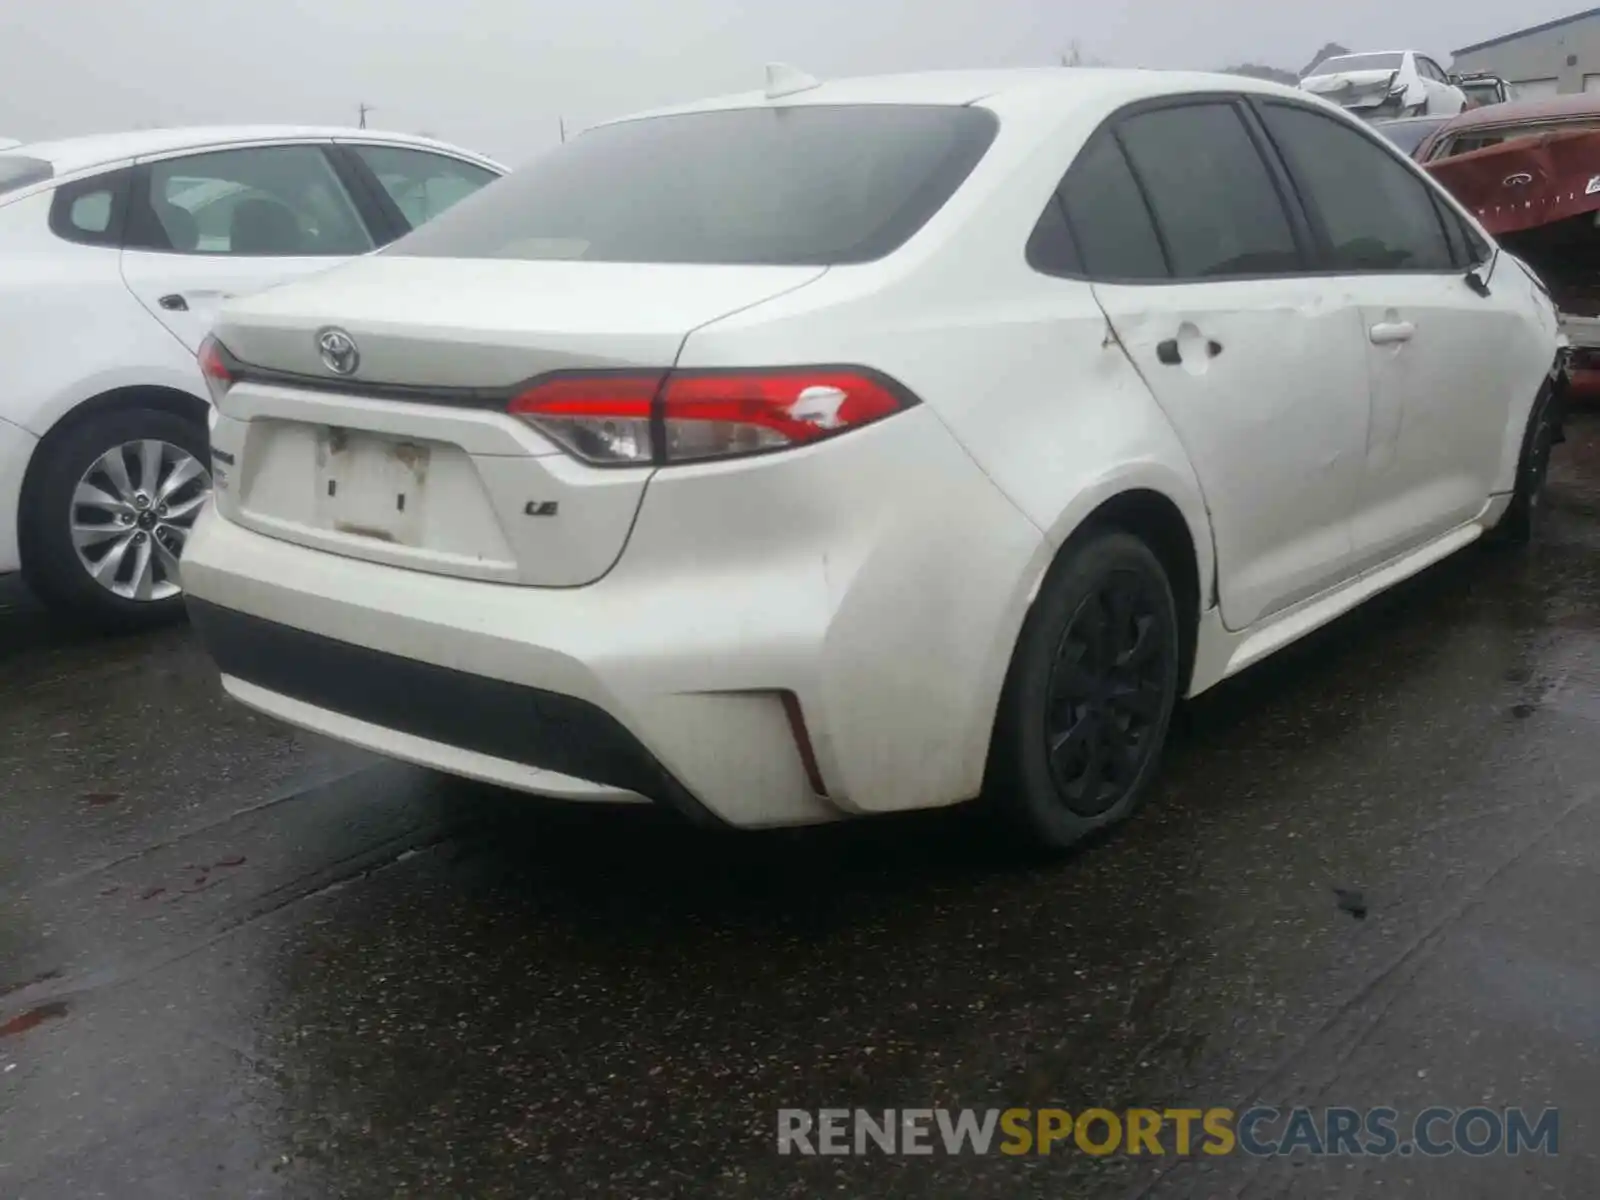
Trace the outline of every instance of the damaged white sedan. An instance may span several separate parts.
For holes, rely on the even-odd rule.
[[[1466,108],[1466,97],[1456,80],[1426,55],[1410,50],[1347,54],[1330,58],[1315,64],[1301,80],[1300,87],[1367,119],[1430,115],[1452,115]]]

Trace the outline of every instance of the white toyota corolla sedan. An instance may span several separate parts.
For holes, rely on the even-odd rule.
[[[1073,69],[828,81],[775,71],[768,89],[599,126],[373,257],[229,306],[201,357],[217,402],[211,454],[216,491],[181,564],[191,612],[233,697],[285,720],[402,759],[540,794],[654,802],[742,827],[803,823],[985,799],[1029,841],[1056,848],[1127,815],[1150,786],[1174,706],[1493,530],[1523,540],[1536,517],[1560,405],[1556,317],[1538,282],[1418,169],[1356,120],[1305,94],[1240,78]]]
[[[34,590],[54,607],[103,626],[139,626],[183,616],[176,561],[210,484],[206,460],[207,389],[195,355],[223,299],[314,273],[391,241],[505,172],[491,161],[430,139],[365,130],[288,127],[158,129],[0,148],[0,576],[20,569]]]

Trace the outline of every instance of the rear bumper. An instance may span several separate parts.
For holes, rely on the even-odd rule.
[[[675,472],[652,483],[627,550],[605,578],[581,588],[534,587],[429,573],[333,554],[252,531],[207,509],[185,547],[182,579],[201,628],[235,698],[283,719],[391,756],[534,793],[576,798],[646,798],[742,827],[789,825],[960,802],[980,791],[996,703],[1034,580],[1050,558],[1043,536],[966,456],[930,414],[916,410],[828,447]]]
[[[235,697],[300,724],[322,724],[336,714],[344,738],[377,750],[506,784],[531,781],[567,798],[646,799],[667,804],[693,820],[708,822],[711,816],[630,733],[601,708],[575,697],[479,676],[335,640],[193,599],[188,604],[190,616]],[[496,770],[494,763],[510,764],[521,771]]]

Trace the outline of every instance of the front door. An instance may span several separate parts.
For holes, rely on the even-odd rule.
[[[1358,300],[1372,407],[1360,501],[1351,525],[1359,567],[1378,565],[1471,520],[1482,511],[1495,484],[1512,398],[1507,391],[1526,375],[1513,352],[1524,298],[1505,277],[1484,296],[1466,278],[1468,261],[1480,255],[1471,231],[1412,165],[1368,132],[1298,105],[1265,103],[1262,118],[1285,156],[1316,225],[1332,275],[1324,286]],[[1485,355],[1485,346],[1503,346],[1505,353]]]

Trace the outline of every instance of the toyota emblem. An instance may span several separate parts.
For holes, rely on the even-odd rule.
[[[322,363],[330,372],[345,377],[354,374],[359,367],[360,359],[359,351],[352,337],[342,329],[330,327],[322,330],[317,334],[317,345]]]

